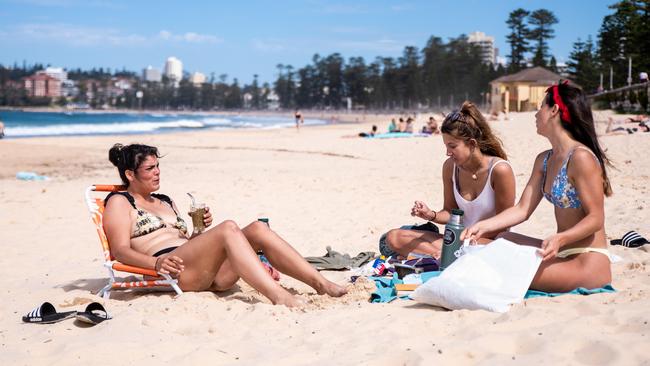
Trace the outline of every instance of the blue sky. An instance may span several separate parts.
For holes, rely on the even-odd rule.
[[[555,28],[556,38],[550,41],[551,52],[561,61],[567,59],[573,44],[578,38],[596,37],[604,16],[612,12],[608,7],[614,0],[523,0],[387,1],[382,0],[350,1],[307,0],[303,1],[194,1],[138,0],[132,1],[86,0],[0,0],[0,64],[40,62],[70,68],[111,67],[139,71],[148,65],[161,68],[167,57],[174,56],[182,60],[185,70],[228,75],[229,82],[234,77],[248,84],[257,73],[261,81],[273,81],[276,76],[276,65],[280,63],[298,68],[310,63],[314,54],[327,55],[338,51],[345,58],[362,55],[368,63],[378,56],[398,57],[407,45],[422,48],[432,35],[446,39],[478,30],[494,36],[501,57],[509,53],[505,37],[508,32],[505,22],[510,12],[520,6],[528,10],[550,9],[560,19]]]

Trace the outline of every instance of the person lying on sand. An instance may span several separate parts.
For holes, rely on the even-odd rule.
[[[631,134],[638,132],[650,132],[650,121],[630,124],[629,125],[628,120],[624,121],[619,121],[615,122],[612,117],[608,117],[608,124],[605,133],[606,135],[610,135]],[[624,123],[627,124],[627,127],[620,126],[618,127],[613,127],[614,123],[619,124],[619,125]]]
[[[565,83],[549,87],[541,107],[536,114],[537,133],[548,139],[552,148],[537,155],[531,176],[517,205],[495,216],[468,226],[461,235],[461,239],[470,238],[477,239],[485,237],[489,233],[517,225],[528,219],[544,197],[553,204],[557,231],[543,240],[509,232],[502,233],[498,236],[516,243],[539,247],[543,260],[529,288],[549,292],[567,292],[579,287],[591,289],[601,287],[611,282],[610,258],[607,249],[604,221],[604,196],[610,196],[612,192],[605,165],[610,164],[597,139],[590,105],[581,89]]]
[[[648,116],[643,114],[638,114],[640,115],[635,115],[631,117],[626,118],[626,122],[635,123],[635,122],[637,123],[644,122],[649,120]]]
[[[112,193],[105,199],[104,228],[111,246],[113,256],[122,263],[147,268],[152,268],[159,272],[169,274],[177,278],[180,288],[185,291],[224,291],[229,289],[241,278],[265,296],[274,304],[281,304],[289,307],[298,306],[301,302],[275,281],[257,257],[256,251],[261,250],[272,265],[280,271],[313,287],[318,293],[338,297],[347,293],[346,289],[326,279],[317,271],[291,246],[261,221],[253,222],[241,230],[234,221],[227,220],[200,234],[188,236],[187,227],[173,201],[167,196],[153,193],[160,188],[159,152],[156,147],[138,144],[126,145],[116,144],[109,150],[109,159],[117,168],[123,184],[127,186],[126,192]],[[204,219],[205,227],[212,225],[212,215],[207,207]]]
[[[360,137],[370,137],[375,136],[378,132],[378,127],[375,125],[373,125],[370,132],[362,132],[357,135]]]
[[[443,208],[436,212],[432,210],[422,201],[415,201],[410,214],[431,222],[444,225],[448,222],[452,209],[461,208],[465,213],[464,222],[467,227],[482,219],[493,216],[514,205],[515,199],[515,180],[513,171],[500,141],[493,133],[482,114],[473,103],[465,101],[460,109],[447,115],[441,126],[442,138],[446,147],[448,159],[444,162],[442,171],[444,198]],[[441,253],[442,235],[429,231],[394,229],[388,232],[385,241],[380,247],[380,252],[386,256],[400,256],[405,257],[412,252],[427,254],[439,259]],[[494,238],[500,231],[492,231],[484,237]]]

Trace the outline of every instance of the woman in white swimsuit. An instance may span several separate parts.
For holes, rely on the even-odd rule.
[[[410,214],[437,224],[446,224],[450,217],[451,209],[461,208],[464,212],[464,225],[469,226],[482,219],[492,216],[514,205],[515,199],[515,183],[514,174],[500,141],[493,133],[483,116],[473,103],[465,101],[460,109],[447,115],[442,124],[441,129],[443,140],[446,146],[448,159],[444,162],[442,171],[444,195],[443,207],[439,211],[434,211],[421,201],[416,201]],[[432,231],[403,229],[392,229],[380,242],[380,252],[387,256],[406,256],[412,252],[427,254],[439,258],[441,253],[442,235]],[[494,238],[500,231],[489,232],[486,238]]]

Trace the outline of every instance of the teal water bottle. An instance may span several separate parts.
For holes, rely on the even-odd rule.
[[[462,243],[460,236],[463,230],[464,230],[463,219],[464,212],[459,209],[453,209],[451,212],[451,216],[445,227],[440,265],[440,270],[442,271],[450,265],[461,255],[460,250]]]
[[[258,250],[257,253],[258,256],[263,263],[265,263],[270,264],[263,251],[262,250]],[[270,228],[269,219],[269,218],[264,217],[262,218],[258,218],[257,221],[261,222],[265,224]]]

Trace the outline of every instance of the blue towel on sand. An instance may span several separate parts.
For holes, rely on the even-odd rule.
[[[612,293],[617,291],[609,284],[603,287],[594,289],[588,289],[581,287],[573,290],[569,292],[561,293],[550,293],[534,290],[528,290],[524,297],[525,299],[539,297],[554,297],[562,295],[570,294],[583,295],[589,295],[599,293]]]
[[[392,301],[397,298],[397,292],[395,288],[395,284],[401,284],[404,282],[397,278],[397,274],[395,272],[392,278],[384,277],[368,277],[372,280],[374,280],[377,288],[375,292],[371,294],[370,302],[377,303],[384,303]],[[431,278],[436,277],[440,274],[440,271],[431,271],[429,272],[424,272],[420,274],[423,283],[427,281]],[[408,295],[399,297],[403,299],[408,299]]]
[[[401,284],[404,282],[397,278],[397,274],[393,274],[393,278],[385,277],[368,277],[376,283],[376,291],[371,294],[370,302],[375,303],[385,303],[393,301],[397,298],[397,293],[395,288],[395,284]],[[534,290],[528,290],[524,297],[526,299],[538,297],[554,297],[567,294],[588,295],[599,293],[612,293],[617,291],[609,284],[601,288],[594,289],[578,288],[566,293],[550,293]],[[420,274],[423,283],[434,277],[440,276],[441,271],[432,271],[430,272],[425,272]],[[400,297],[402,299],[409,299],[408,294]]]

